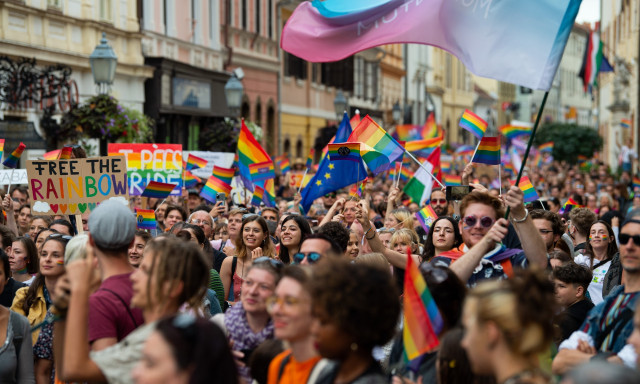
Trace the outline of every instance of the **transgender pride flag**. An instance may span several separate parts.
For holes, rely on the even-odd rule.
[[[326,0],[301,3],[289,19],[283,31],[281,45],[285,51],[311,62],[327,62],[340,60],[362,50],[390,43],[415,43],[436,46],[449,52],[462,61],[469,70],[479,76],[491,78],[535,89],[549,90],[582,0],[374,0],[368,8],[363,0]]]

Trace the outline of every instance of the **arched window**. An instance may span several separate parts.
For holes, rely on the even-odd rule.
[[[296,145],[296,157],[304,157],[302,156],[303,150],[303,144],[301,139],[298,139]],[[306,156],[305,157],[306,159]]]
[[[286,138],[284,141],[284,145],[283,150],[285,154],[289,154],[291,149],[291,144],[289,138]]]
[[[275,111],[273,106],[269,105],[267,108],[266,125],[266,130],[263,131],[266,138],[267,152],[271,154],[276,154],[278,149],[275,132]],[[270,104],[272,103],[270,100]]]

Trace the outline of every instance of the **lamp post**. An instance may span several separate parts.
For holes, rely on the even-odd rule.
[[[224,89],[227,105],[231,113],[235,117],[239,117],[242,103],[243,91],[244,91],[242,83],[237,77],[234,72],[225,85]]]
[[[336,94],[336,96],[334,100],[334,107],[338,122],[342,120],[342,117],[347,108],[347,100],[344,95],[342,91],[343,90],[338,90]]]
[[[100,42],[91,54],[89,58],[93,78],[99,94],[107,94],[111,85],[114,81],[117,63],[117,57],[111,46],[110,46],[106,37],[106,33],[103,32]]]
[[[400,124],[400,122],[402,118],[402,110],[400,106],[398,101],[393,105],[392,112],[392,118],[395,124]]]

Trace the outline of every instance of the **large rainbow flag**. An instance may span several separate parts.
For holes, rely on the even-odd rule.
[[[401,158],[404,153],[403,147],[381,127],[376,123],[367,115],[354,130],[349,137],[348,142],[362,142],[361,155],[370,170],[376,175],[390,168],[392,163]]]
[[[237,147],[239,172],[245,187],[253,192],[253,185],[249,165],[255,163],[262,163],[271,161],[270,157],[257,141],[246,126],[243,119]]]

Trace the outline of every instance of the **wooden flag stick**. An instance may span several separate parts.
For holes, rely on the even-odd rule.
[[[77,214],[75,215],[76,227],[78,234],[82,234],[84,233],[82,220],[82,216],[81,214]]]

